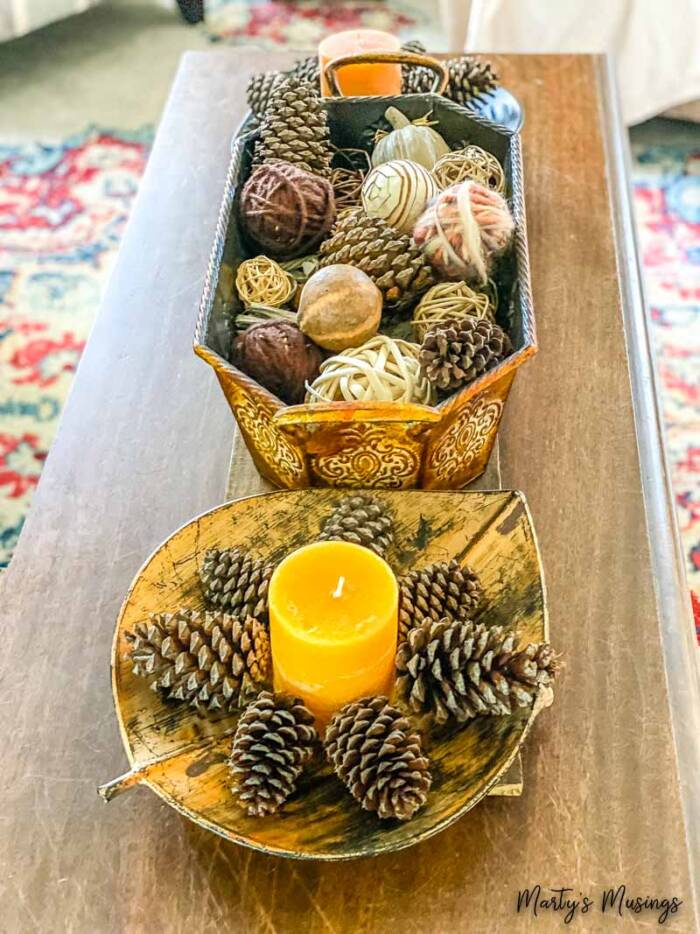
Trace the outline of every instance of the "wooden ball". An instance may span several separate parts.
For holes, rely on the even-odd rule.
[[[362,344],[376,333],[380,325],[382,306],[382,294],[369,277],[358,268],[343,264],[335,264],[321,269],[312,275],[303,287],[299,304],[298,325],[301,331],[315,343],[328,350],[339,351]]]
[[[393,160],[375,167],[367,176],[362,188],[362,202],[365,212],[372,217],[380,218],[392,227],[403,233],[409,233],[431,199],[439,193],[438,185],[429,171],[420,164],[406,160]]]

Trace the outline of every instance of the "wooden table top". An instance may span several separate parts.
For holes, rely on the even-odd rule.
[[[515,381],[500,437],[503,482],[526,491],[538,531],[549,590],[552,637],[566,664],[554,707],[540,717],[524,751],[525,790],[521,798],[489,798],[444,833],[411,850],[350,864],[298,863],[266,857],[225,842],[181,817],[144,788],[104,807],[94,788],[127,768],[109,690],[109,659],[115,617],[131,579],[150,552],[180,524],[223,499],[229,466],[233,420],[211,371],[191,353],[191,338],[234,129],[243,113],[246,76],[256,68],[283,66],[290,57],[228,51],[188,54],[183,59],[115,268],[12,565],[4,577],[0,600],[3,770],[0,834],[2,930],[82,931],[409,932],[558,930],[564,911],[516,912],[517,891],[529,886],[567,887],[595,901],[571,926],[586,931],[653,928],[660,910],[613,918],[600,912],[602,890],[625,883],[628,895],[683,900],[664,926],[673,931],[695,931],[690,855],[698,843],[697,680],[658,427],[615,107],[604,61],[590,56],[498,57],[503,80],[525,105],[524,145],[531,261],[541,351]],[[261,488],[243,451],[235,450],[234,490],[239,496]],[[649,548],[643,494],[653,546]]]

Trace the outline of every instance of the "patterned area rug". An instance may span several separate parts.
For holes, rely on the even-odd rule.
[[[253,45],[266,49],[315,50],[321,38],[329,33],[362,27],[379,29],[407,38],[420,37],[427,47],[440,50],[446,46],[432,2],[428,0],[391,0],[391,4],[369,0],[345,0],[341,3],[328,0],[319,3],[312,0],[223,0],[207,0],[205,30],[211,40],[236,45]]]
[[[81,353],[87,339],[148,154],[152,129],[130,134],[91,129],[60,144],[0,146],[0,568],[7,565],[20,532]]]
[[[680,528],[687,560],[688,580],[695,593],[700,595],[700,127],[692,127],[687,144],[667,145],[633,144],[635,202],[641,251],[656,348],[663,408]]]

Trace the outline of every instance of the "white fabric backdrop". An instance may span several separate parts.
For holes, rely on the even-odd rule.
[[[441,0],[444,19],[452,46],[480,52],[609,52],[615,58],[624,116],[628,123],[635,123],[682,103],[700,99],[700,0],[471,0]]]

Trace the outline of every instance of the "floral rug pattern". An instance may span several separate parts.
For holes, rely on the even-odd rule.
[[[657,365],[679,523],[686,557],[688,578],[691,588],[700,595],[700,146],[635,146],[633,176],[640,248],[657,357]]]
[[[92,129],[58,144],[0,145],[0,568],[9,562],[58,423],[60,413],[94,318],[146,161],[153,130],[146,129],[138,133],[116,133]]]
[[[391,0],[391,4],[369,0],[322,0],[318,3],[313,0],[225,0],[207,0],[204,29],[211,41],[220,41],[230,45],[254,45],[264,49],[315,50],[321,38],[329,33],[362,27],[382,30],[408,38],[418,35],[432,48],[443,48],[444,40],[429,6],[419,0]]]

